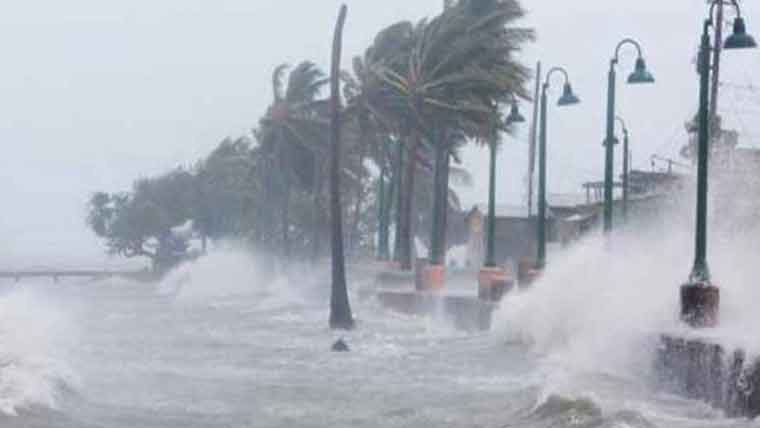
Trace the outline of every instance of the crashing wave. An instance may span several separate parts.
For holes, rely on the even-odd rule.
[[[60,394],[76,383],[75,376],[67,364],[66,349],[72,338],[72,326],[67,316],[54,305],[41,296],[29,291],[17,290],[0,296],[0,412],[14,417],[21,409],[41,406],[54,409]]]

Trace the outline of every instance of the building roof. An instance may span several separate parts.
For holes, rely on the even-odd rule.
[[[588,205],[587,196],[585,193],[567,193],[563,194],[548,194],[548,203],[550,207],[559,208],[573,208],[585,205]]]
[[[497,218],[527,219],[530,218],[530,213],[528,207],[525,205],[517,205],[497,204],[495,207],[495,214]],[[478,204],[473,207],[470,215],[477,211],[484,215],[488,213],[488,204]],[[553,214],[550,209],[546,211],[548,217],[552,217]],[[532,214],[535,216],[535,209]]]

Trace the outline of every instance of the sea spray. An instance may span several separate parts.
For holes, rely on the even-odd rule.
[[[585,241],[553,260],[531,291],[507,297],[496,315],[495,325],[498,331],[511,336],[520,336],[533,342],[539,351],[549,356],[555,356],[565,364],[584,369],[598,369],[602,366],[613,368],[623,365],[637,365],[641,359],[642,341],[660,329],[675,322],[677,305],[677,286],[683,274],[678,255],[670,257],[665,245],[660,246],[660,252],[647,251],[645,244],[620,236],[616,244],[621,246],[610,251],[606,237],[596,236]]]
[[[226,243],[211,251],[206,255],[193,261],[182,264],[169,273],[157,286],[158,293],[175,297],[178,301],[190,303],[209,303],[241,296],[256,296],[257,302],[274,304],[300,301],[309,285],[315,281],[313,271],[305,267],[290,266],[287,273],[278,271],[273,258],[265,252],[257,251],[232,243]]]
[[[78,380],[68,365],[70,351],[77,337],[71,317],[39,292],[26,289],[15,289],[0,296],[0,412],[9,415],[14,415],[23,408],[40,407],[55,408],[60,394],[68,388],[76,387]]]
[[[661,334],[668,333],[688,337],[696,334],[679,321],[679,287],[687,281],[693,261],[694,237],[693,188],[686,187],[683,194],[670,195],[673,201],[666,210],[634,216],[627,225],[620,225],[611,235],[593,234],[569,248],[551,255],[547,269],[531,290],[508,296],[502,303],[494,322],[498,335],[509,340],[530,343],[540,356],[541,368],[545,378],[543,396],[559,395],[574,399],[586,397],[589,391],[595,391],[594,400],[606,410],[628,411],[627,405],[633,403],[633,410],[645,411],[643,404],[649,396],[655,373],[653,369]],[[760,207],[756,199],[738,194],[729,188],[716,185],[710,220],[710,243],[708,258],[714,283],[721,288],[720,328],[697,332],[728,349],[743,348],[750,355],[760,355],[760,339],[753,332],[760,319],[754,303],[760,298],[760,288],[756,284],[760,229],[756,214]],[[623,384],[629,399],[627,404],[607,402]],[[727,194],[742,202],[734,210],[718,204],[721,194],[725,203]]]
[[[264,275],[263,262],[260,258],[256,258],[250,251],[228,244],[212,251],[196,260],[184,263],[173,270],[162,280],[158,287],[159,293],[176,295],[179,299],[196,300],[212,297],[222,297],[261,292],[266,291],[272,278]]]

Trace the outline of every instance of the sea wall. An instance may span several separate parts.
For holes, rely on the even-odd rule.
[[[728,349],[707,339],[684,338],[673,335],[663,335],[660,339],[660,345],[657,355],[656,367],[660,380],[667,389],[688,398],[703,401],[725,412],[727,417],[745,417],[754,418],[760,415],[760,358],[747,358],[745,351],[741,349]]]

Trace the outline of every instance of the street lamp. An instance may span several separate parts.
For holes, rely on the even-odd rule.
[[[697,203],[696,208],[695,257],[694,264],[687,284],[681,286],[681,319],[693,327],[712,327],[717,325],[720,295],[718,287],[712,284],[706,256],[707,240],[707,209],[709,142],[710,137],[709,116],[709,91],[711,67],[710,58],[711,45],[710,40],[710,29],[713,25],[713,16],[716,6],[720,0],[712,0],[708,17],[704,22],[699,55],[700,93],[699,91],[698,137]],[[758,47],[753,37],[747,34],[745,22],[741,15],[740,7],[735,0],[730,3],[736,8],[737,16],[734,22],[734,33],[725,40],[724,49],[733,49],[753,48]]]
[[[616,121],[621,125],[624,137],[623,152],[623,173],[622,177],[623,185],[623,203],[622,207],[623,221],[627,221],[628,215],[629,178],[629,131],[624,120],[620,117],[616,115]]]
[[[496,138],[491,138],[489,145],[490,157],[489,180],[489,200],[488,209],[487,236],[485,266],[487,268],[493,268],[497,266],[495,258],[495,198],[496,176],[496,148],[497,150]],[[526,122],[520,111],[517,103],[514,99],[511,105],[509,115],[506,117],[504,125],[509,128],[512,124]]]
[[[558,106],[568,106],[580,103],[580,99],[574,94],[570,83],[568,74],[564,68],[558,67],[553,67],[547,74],[542,89],[540,104],[540,123],[539,146],[539,175],[538,198],[537,239],[537,250],[536,269],[539,270],[543,269],[546,263],[546,210],[547,206],[546,195],[546,161],[547,127],[547,94],[550,84],[550,79],[554,73],[563,73],[565,81],[563,88],[563,92],[558,102]]]
[[[609,233],[612,229],[613,205],[613,181],[614,159],[614,146],[617,142],[614,135],[615,109],[615,97],[616,75],[615,68],[619,61],[620,53],[622,47],[629,44],[634,46],[637,50],[638,54],[634,70],[629,76],[627,80],[628,84],[650,84],[655,82],[653,75],[649,72],[642,54],[642,50],[639,43],[635,40],[630,38],[626,38],[617,45],[614,55],[610,62],[610,68],[608,78],[608,89],[607,122],[606,137],[604,142],[605,148],[604,205],[604,231]]]

